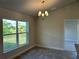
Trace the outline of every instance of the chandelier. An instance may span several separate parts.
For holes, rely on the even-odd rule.
[[[41,17],[48,16],[49,15],[47,10],[43,10],[45,11],[40,11],[38,12],[38,16],[43,16]],[[45,1],[43,0],[41,3],[44,5]]]

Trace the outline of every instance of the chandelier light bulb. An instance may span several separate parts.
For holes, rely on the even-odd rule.
[[[48,11],[45,11],[45,15],[48,16]]]
[[[40,10],[38,13],[38,16],[41,16],[42,12]]]
[[[42,13],[42,17],[44,17],[44,13]]]

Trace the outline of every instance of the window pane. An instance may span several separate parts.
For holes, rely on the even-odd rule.
[[[16,43],[16,34],[13,34],[13,33],[16,33],[16,21],[13,20],[3,19],[3,47],[4,47],[4,52],[10,51],[10,50],[15,49],[17,45],[17,43]],[[13,34],[13,35],[12,34]]]
[[[16,33],[16,21],[5,19],[3,19],[3,34],[5,34]]]
[[[28,40],[27,42],[27,34],[25,33],[21,34],[19,34],[19,45],[22,45],[27,44]]]
[[[3,39],[4,51],[5,52],[9,51],[15,48],[16,48],[17,44],[16,43],[16,35],[5,35],[7,36],[3,36]]]
[[[26,22],[18,21],[18,31],[19,33],[26,32]]]

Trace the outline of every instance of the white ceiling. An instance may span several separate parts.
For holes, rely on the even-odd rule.
[[[14,10],[24,13],[30,15],[35,15],[36,14],[38,10],[45,9],[50,10],[54,11],[53,10],[58,8],[59,7],[70,3],[75,1],[77,0],[45,0],[45,4],[43,5],[40,3],[44,0],[0,0],[0,7]]]

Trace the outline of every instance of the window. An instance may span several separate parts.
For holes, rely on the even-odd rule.
[[[28,41],[29,33],[29,22],[23,21],[17,21],[13,20],[3,19],[3,40],[4,52],[10,51],[18,47],[22,46],[26,44],[28,44],[29,40]]]
[[[24,22],[18,21],[18,31],[19,41],[19,45],[22,45],[29,42],[27,40],[29,39],[27,39],[29,32],[28,34],[29,30],[28,32],[29,27],[28,26],[28,22]],[[26,35],[26,33],[27,33],[27,34]],[[25,41],[25,39],[26,39],[26,40]]]

